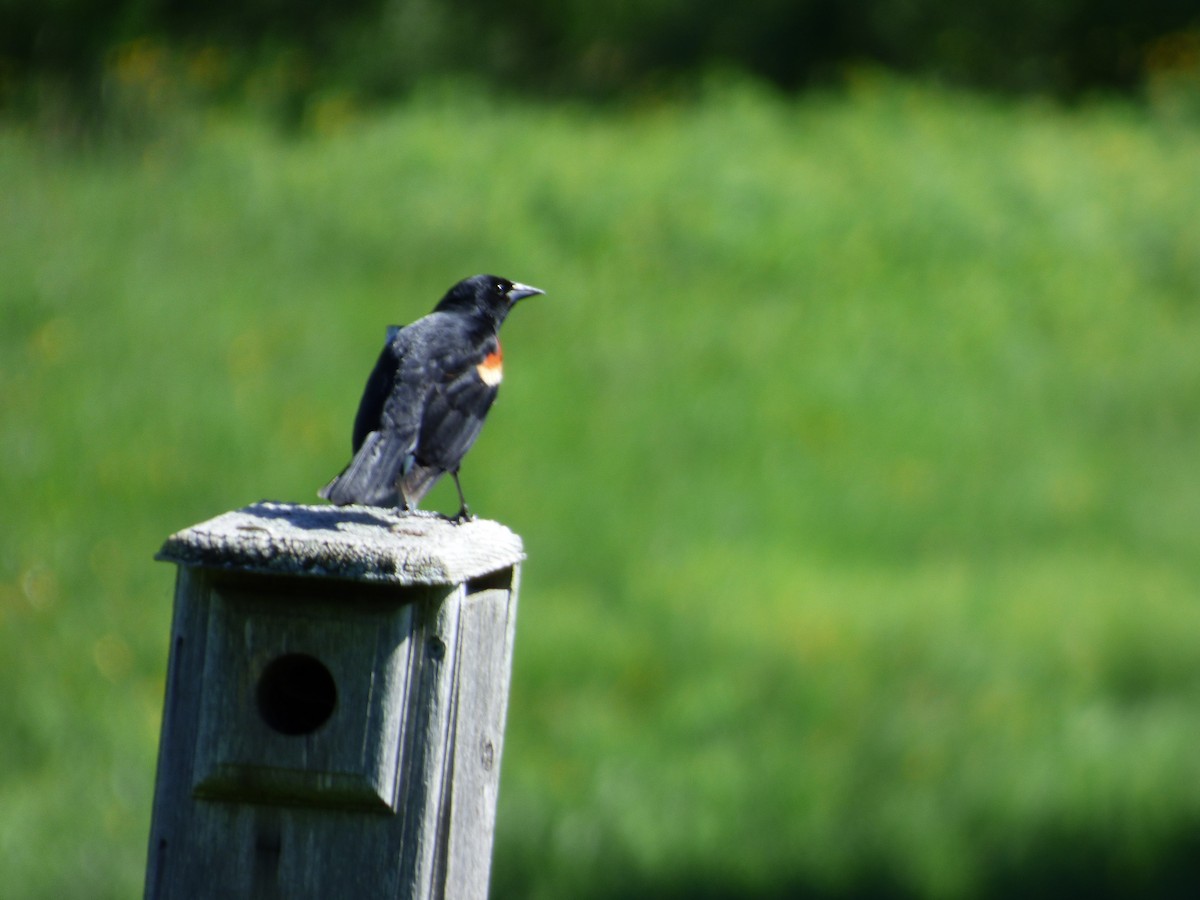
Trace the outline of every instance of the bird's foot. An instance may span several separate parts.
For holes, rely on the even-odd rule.
[[[475,515],[471,513],[464,503],[456,515],[446,517],[452,524],[459,525],[475,520]]]

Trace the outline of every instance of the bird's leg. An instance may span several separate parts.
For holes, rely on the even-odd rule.
[[[450,473],[454,479],[460,502],[460,511],[450,520],[458,524],[475,519],[468,508],[461,486],[458,475],[458,471],[455,470]]]

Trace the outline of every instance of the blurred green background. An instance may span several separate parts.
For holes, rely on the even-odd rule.
[[[473,509],[522,533],[527,547],[493,877],[493,897],[1193,897],[1200,874],[1200,23],[1186,5],[873,3],[617,4],[366,2],[341,5],[12,2],[0,8],[0,802],[0,895],[15,898],[125,898],[142,890],[174,570],[151,559],[166,534],[261,498],[304,502],[347,461],[352,413],[387,324],[416,319],[459,277],[486,270],[545,288],[506,324],[506,388],[462,474]],[[433,503],[454,510],[453,486],[440,486]]]

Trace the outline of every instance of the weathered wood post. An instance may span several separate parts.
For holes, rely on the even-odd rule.
[[[148,898],[485,898],[487,891],[522,550],[520,538],[498,523],[477,520],[457,526],[435,515],[398,516],[381,509],[260,503],[221,516],[169,537],[157,557],[179,565],[146,882]]]

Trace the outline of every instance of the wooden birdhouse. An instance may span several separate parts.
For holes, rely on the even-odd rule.
[[[263,502],[213,519],[169,537],[157,558],[177,564],[178,572],[146,884],[147,898],[252,897],[305,898],[486,898],[511,663],[522,541],[498,523],[478,520],[456,525],[436,515],[402,515],[367,507],[301,506]]]

